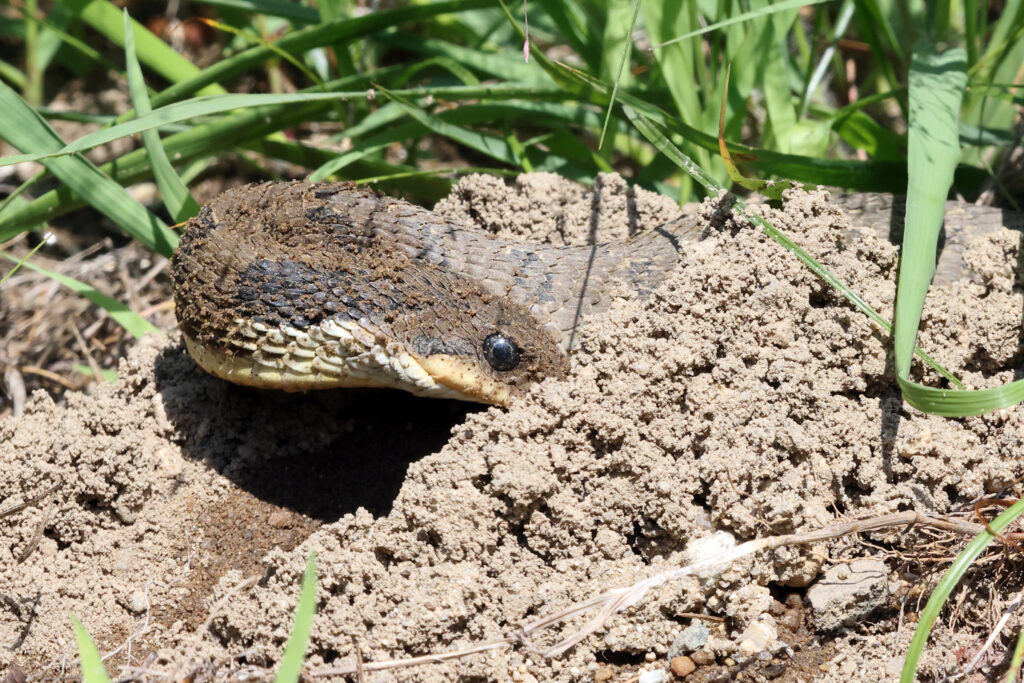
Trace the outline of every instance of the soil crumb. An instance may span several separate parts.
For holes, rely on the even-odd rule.
[[[1024,411],[1019,407],[978,418],[951,420],[922,415],[903,404],[888,367],[884,334],[783,249],[716,200],[685,208],[706,227],[673,274],[648,301],[624,299],[581,329],[569,379],[542,382],[509,409],[488,409],[379,390],[287,395],[236,388],[197,371],[175,331],[141,341],[121,363],[118,383],[67,395],[62,406],[37,390],[20,416],[0,420],[0,511],[14,509],[0,518],[0,670],[16,664],[34,681],[78,673],[70,613],[81,617],[118,678],[216,680],[270,676],[288,637],[306,557],[317,552],[319,594],[307,672],[447,652],[506,637],[538,617],[691,561],[699,553],[758,537],[816,528],[844,518],[911,510],[933,514],[969,512],[975,500],[1012,488],[1018,479]],[[689,660],[691,680],[896,680],[932,570],[954,554],[960,539],[896,529],[811,547],[784,548],[743,560],[714,577],[667,581],[560,658],[547,659],[522,644],[446,662],[364,673],[366,681],[610,681]],[[463,179],[436,211],[506,236],[565,244],[622,239],[678,216],[680,208],[609,173],[588,190],[551,174],[527,174],[512,182],[477,175]],[[1015,278],[1021,236],[1002,230],[966,256],[980,278],[931,292],[919,343],[975,387],[1007,381],[1019,373],[1022,295]],[[761,212],[887,317],[891,317],[898,251],[867,234],[850,240],[850,224],[823,193],[792,193],[782,210],[763,206]],[[992,559],[951,618],[934,630],[920,673],[933,680],[962,670],[989,633],[991,616],[1021,588],[1020,572],[1006,571],[997,587]],[[844,582],[866,557],[873,558],[869,611],[860,599],[827,601],[857,611],[853,620],[807,595],[817,581]],[[584,625],[588,614],[532,638],[544,648]],[[994,671],[1011,642],[998,642],[981,671]]]

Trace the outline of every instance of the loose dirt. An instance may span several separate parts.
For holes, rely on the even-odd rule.
[[[381,390],[286,395],[238,388],[202,374],[186,354],[176,331],[142,341],[120,362],[118,383],[68,395],[61,406],[37,390],[20,416],[0,420],[0,511],[27,500],[32,504],[0,518],[0,665],[17,664],[34,681],[77,673],[70,613],[80,616],[118,675],[155,678],[268,676],[287,639],[306,557],[317,552],[319,594],[307,670],[373,662],[456,650],[509,635],[527,621],[692,560],[699,546],[816,528],[841,518],[910,510],[938,514],[963,513],[975,499],[1011,488],[1018,479],[1024,409],[956,421],[925,416],[903,405],[888,366],[885,335],[779,246],[711,201],[687,209],[706,225],[706,238],[690,247],[673,276],[648,301],[623,300],[581,329],[568,380],[543,382],[508,410],[429,400]],[[624,681],[686,654],[697,666],[687,680],[895,680],[930,582],[959,546],[959,540],[919,530],[894,530],[812,547],[785,548],[741,561],[716,577],[667,582],[560,658],[549,660],[522,646],[409,669],[365,674],[366,680]],[[500,234],[565,243],[620,239],[679,215],[667,198],[629,187],[616,175],[602,176],[591,191],[549,174],[530,174],[509,185],[494,177],[466,177],[436,210]],[[981,278],[930,292],[919,343],[972,386],[995,386],[1020,372],[1023,297],[1015,275],[1021,237],[1004,230],[966,256]],[[866,237],[850,245],[840,238],[849,226],[822,194],[793,193],[783,211],[764,207],[763,213],[886,316],[891,316],[897,258],[895,246]],[[1015,558],[992,552],[934,632],[922,670],[934,679],[964,669],[1021,583]],[[578,618],[535,642],[545,646],[585,624]],[[983,663],[997,665],[1011,642],[1007,634]],[[840,590],[870,565],[870,586]],[[808,595],[815,584],[840,588]]]

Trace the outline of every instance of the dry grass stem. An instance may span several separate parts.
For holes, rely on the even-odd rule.
[[[965,678],[976,668],[978,664],[992,646],[1010,618],[1024,599],[1024,593],[1018,593],[1018,595],[1011,601],[994,627],[985,642],[968,664],[964,670],[963,677]]]
[[[450,652],[411,658],[324,668],[311,673],[316,677],[353,674],[359,671],[375,671],[436,663],[520,644],[547,658],[558,657],[590,635],[602,629],[613,615],[639,603],[650,589],[681,577],[713,571],[719,573],[741,558],[757,552],[786,546],[805,545],[884,528],[924,526],[965,535],[975,535],[984,531],[984,525],[965,521],[925,515],[910,511],[866,519],[849,521],[808,532],[762,538],[746,542],[705,560],[657,574],[630,586],[614,589],[531,622],[505,638]],[[598,613],[581,628],[550,647],[540,648],[529,639],[533,634],[595,609]]]
[[[55,483],[42,492],[20,503],[10,505],[6,508],[0,509],[0,518],[13,514],[34,505],[59,489],[61,484]]]

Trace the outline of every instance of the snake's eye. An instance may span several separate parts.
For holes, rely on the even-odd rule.
[[[485,338],[482,347],[485,357],[493,369],[500,371],[507,371],[516,368],[520,361],[520,349],[512,340],[500,334],[494,333]]]

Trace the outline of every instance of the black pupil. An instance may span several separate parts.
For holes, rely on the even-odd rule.
[[[485,357],[493,369],[500,371],[506,371],[514,369],[520,363],[520,350],[513,341],[500,334],[491,334],[483,341],[483,349]]]

